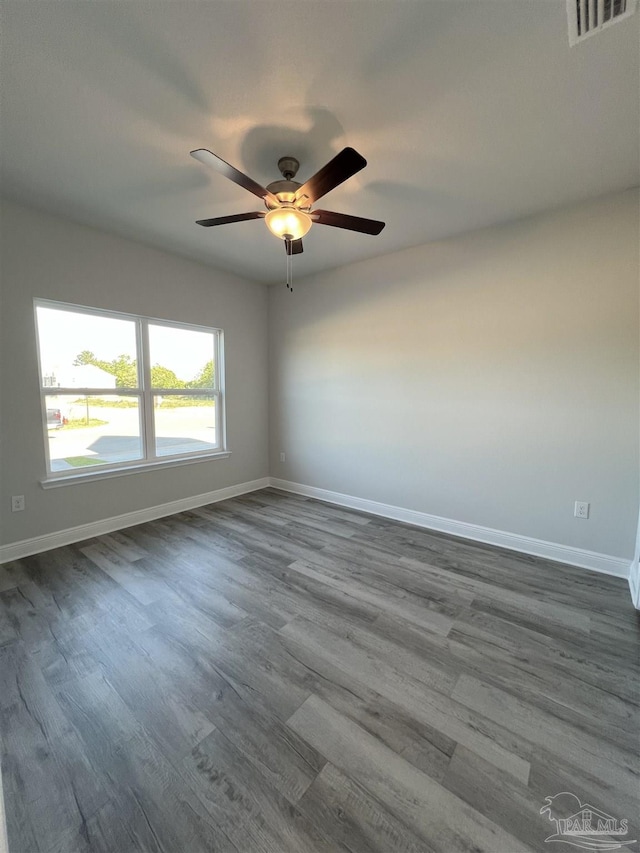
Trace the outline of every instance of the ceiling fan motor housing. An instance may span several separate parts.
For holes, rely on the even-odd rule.
[[[270,183],[267,187],[270,193],[278,199],[282,203],[292,204],[295,200],[295,193],[301,185],[300,183],[292,180],[283,179]],[[275,206],[268,197],[264,199],[267,208],[271,208]]]
[[[296,203],[295,195],[301,184],[293,179],[299,168],[299,161],[295,158],[291,156],[286,156],[279,159],[278,163],[278,167],[284,178],[273,182],[267,185],[267,190],[278,199],[281,204],[292,205],[300,209],[309,209],[304,204],[300,204],[300,200]],[[273,209],[275,206],[270,199],[264,198],[265,204],[268,209]]]
[[[298,240],[307,233],[311,225],[311,221],[308,215],[310,208],[306,196],[302,199],[296,199],[296,194],[301,184],[293,179],[299,168],[299,161],[295,158],[288,156],[280,158],[278,162],[278,167],[283,175],[283,179],[272,182],[266,187],[272,197],[265,197],[264,201],[268,211],[266,218],[267,227],[277,236],[286,241]],[[274,196],[278,204],[273,201]]]

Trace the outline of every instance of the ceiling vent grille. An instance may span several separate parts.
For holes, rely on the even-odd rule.
[[[632,15],[636,11],[637,0],[567,0],[567,7],[569,31],[569,41],[572,46],[592,35]]]

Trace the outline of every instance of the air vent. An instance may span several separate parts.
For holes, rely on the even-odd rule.
[[[567,6],[569,33],[569,41],[572,46],[592,35],[632,15],[636,11],[637,0],[567,0]]]

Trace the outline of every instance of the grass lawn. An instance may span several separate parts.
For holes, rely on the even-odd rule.
[[[66,457],[63,461],[74,467],[84,467],[99,464],[105,464],[105,461],[94,457],[78,456],[76,457]]]
[[[108,423],[108,421],[95,418],[89,418],[89,421],[85,418],[78,418],[74,419],[70,419],[64,424],[63,429],[73,429],[100,426]]]
[[[158,407],[164,409],[173,408],[214,406],[215,402],[213,399],[198,399],[187,396],[178,396],[174,397],[164,397]],[[138,404],[137,399],[133,400],[122,399],[118,400],[112,400],[101,398],[91,398],[90,405],[94,407],[123,408],[137,408]],[[84,399],[74,401],[79,404],[84,404]]]

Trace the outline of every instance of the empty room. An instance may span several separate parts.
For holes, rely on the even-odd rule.
[[[516,853],[640,849],[640,5],[631,0],[0,0],[0,853]]]

